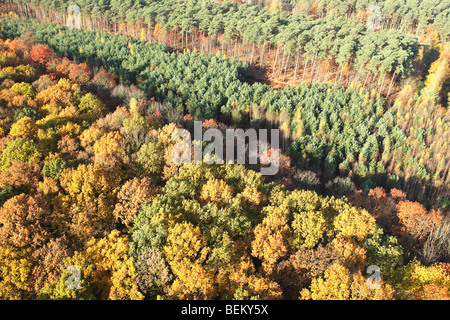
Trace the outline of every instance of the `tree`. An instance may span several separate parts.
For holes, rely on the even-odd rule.
[[[438,227],[442,220],[442,215],[438,212],[435,211],[428,213],[424,207],[418,202],[404,201],[400,201],[397,206],[398,213],[397,214],[404,233],[411,239],[408,241],[412,241],[411,245],[415,245],[423,243],[434,228]]]
[[[15,300],[23,299],[27,297],[27,291],[29,291],[29,284],[31,268],[31,261],[26,258],[26,254],[24,252],[10,246],[1,245],[0,250],[0,299]]]
[[[169,231],[164,248],[165,256],[170,267],[175,276],[182,274],[186,275],[186,272],[194,265],[201,265],[206,259],[210,249],[207,245],[207,241],[202,234],[199,227],[194,227],[190,222],[176,223]],[[196,269],[192,272],[203,272],[199,269]]]
[[[31,193],[37,189],[40,172],[40,168],[38,164],[34,162],[26,162],[18,160],[19,161],[13,161],[10,167],[0,172],[0,188],[7,186],[13,187],[15,191],[20,192],[27,193]]]
[[[333,180],[326,183],[326,188],[329,193],[337,197],[347,196],[353,193],[355,189],[355,185],[351,180],[350,178],[335,177]]]
[[[427,77],[425,82],[425,86],[431,90],[432,90],[438,94],[440,94],[443,85],[446,80],[450,74],[449,58],[445,59],[440,58],[432,64],[429,70],[429,73]],[[446,50],[449,51],[449,49]]]
[[[113,213],[114,204],[120,181],[117,176],[118,172],[107,172],[91,164],[87,165],[82,164],[75,168],[68,168],[63,171],[60,178],[60,183],[64,192],[57,195],[55,213],[60,221],[59,227],[78,239],[82,240],[86,240],[92,236],[100,234],[106,227],[112,223],[114,219]],[[64,229],[68,226],[68,230]]]
[[[207,181],[207,183],[203,185],[201,192],[200,199],[205,203],[213,202],[219,205],[223,205],[224,204],[233,197],[233,188],[226,183],[225,181],[216,179],[212,179]]]
[[[165,198],[159,197],[148,203],[143,203],[140,211],[134,221],[134,225],[130,232],[132,241],[130,245],[130,254],[137,259],[137,255],[141,254],[145,248],[149,247],[158,249],[163,252],[168,233],[169,215],[165,209]]]
[[[45,199],[41,196],[32,196],[24,194],[20,194],[6,201],[0,209],[0,244],[7,246],[13,246],[19,248],[26,248],[30,247],[35,248],[44,244],[50,236],[50,210],[49,205]]]
[[[98,117],[101,113],[106,107],[104,103],[95,95],[91,93],[88,93],[83,96],[82,96],[78,105],[78,108],[83,112],[94,118]]]
[[[301,299],[326,300],[348,300],[350,297],[351,275],[348,269],[338,263],[333,263],[325,272],[324,277],[314,278],[311,284],[311,290],[305,289],[301,290]]]
[[[117,201],[113,213],[117,221],[124,224],[128,227],[131,227],[138,212],[144,202],[150,202],[159,192],[159,187],[155,186],[151,179],[147,178],[139,179],[134,177],[134,179],[127,181],[121,188],[117,195]]]
[[[58,180],[62,172],[63,172],[67,165],[66,161],[58,157],[58,158],[53,159],[51,160],[45,161],[42,169],[42,176],[46,177],[50,177],[56,180]]]
[[[34,292],[39,293],[46,283],[51,284],[56,284],[60,279],[61,274],[65,272],[64,267],[65,259],[69,257],[72,253],[66,238],[55,238],[46,243],[46,244],[34,251],[32,255],[33,265],[31,276]]]
[[[262,222],[262,223],[255,227],[254,232],[255,237],[251,244],[252,252],[252,256],[259,258],[262,262],[263,268],[266,273],[269,274],[273,271],[275,265],[279,259],[285,256],[288,252],[290,244],[291,229],[287,224],[287,219],[284,217],[277,214],[269,214]]]
[[[334,220],[334,226],[337,232],[337,237],[350,239],[351,238],[355,239],[359,241],[363,240],[366,236],[375,232],[375,220],[366,210],[353,207],[349,207],[342,211]]]
[[[25,116],[20,119],[11,126],[10,135],[13,136],[19,136],[32,138],[36,137],[38,129],[38,127],[33,119],[27,116]]]
[[[303,248],[299,250],[290,256],[289,260],[296,271],[300,274],[307,280],[310,280],[315,277],[322,276],[325,272],[334,262],[338,262],[339,254],[331,248],[331,245],[322,246],[320,243],[316,249],[309,249]]]
[[[364,239],[361,246],[366,252],[368,265],[375,265],[379,266],[383,273],[383,274],[388,275],[396,268],[402,264],[403,260],[403,247],[398,243],[398,239],[392,236],[386,235],[380,227],[377,227],[375,232]]]
[[[144,144],[137,153],[136,161],[141,177],[147,177],[151,178],[156,181],[158,181],[162,175],[162,171],[164,166],[163,158],[163,154],[164,148],[158,143],[151,143]]]
[[[93,267],[86,258],[85,254],[75,251],[73,255],[65,258],[60,269],[59,279],[56,283],[52,281],[46,282],[38,294],[39,299],[44,300],[91,300],[95,299],[93,292],[93,288],[90,282],[93,270]],[[67,284],[77,285],[75,278],[71,283],[69,277],[75,275],[76,270],[80,270],[78,286],[79,284],[79,289],[70,288]]]
[[[377,290],[370,290],[367,286],[367,280],[359,273],[352,274],[347,268],[337,263],[333,263],[325,272],[324,276],[312,279],[310,290],[304,288],[301,292],[301,299],[326,300],[346,300],[350,299],[359,300],[388,300],[393,298],[394,289],[391,286],[381,281],[381,287]]]
[[[161,252],[157,249],[149,248],[145,248],[142,253],[138,257],[136,263],[137,281],[140,290],[147,295],[153,298],[159,295],[168,294],[173,277],[168,266],[167,265]]]
[[[122,137],[118,131],[114,131],[105,134],[97,141],[95,143],[93,147],[95,156],[94,161],[95,165],[101,167],[107,171],[114,171],[121,172],[121,165],[123,162],[124,155],[123,144],[124,142]]]
[[[26,96],[30,98],[34,98],[35,94],[35,90],[33,86],[31,84],[24,82],[20,82],[22,83],[15,83],[11,88],[11,90],[15,90],[16,91],[21,95],[22,95]]]
[[[18,160],[26,162],[39,160],[41,156],[39,149],[35,142],[32,140],[21,138],[16,138],[16,139],[9,141],[6,146],[3,150],[0,156],[0,170],[3,170],[11,166],[13,161]]]
[[[400,285],[400,287],[397,293],[401,299],[428,299],[432,298],[437,299],[444,299],[448,297],[450,289],[450,277],[439,265],[425,266],[415,259],[408,264],[397,269],[391,276],[393,284]],[[434,288],[433,292],[430,291]]]
[[[326,221],[320,211],[307,211],[294,214],[294,219],[292,223],[293,235],[293,247],[297,249],[304,248],[312,248],[316,246],[322,238],[326,228]]]
[[[70,70],[68,75],[70,80],[77,83],[81,85],[86,85],[89,81],[92,75],[92,71],[91,70],[86,63],[82,63],[80,64],[71,64]]]
[[[137,277],[133,259],[128,256],[128,242],[127,237],[121,236],[118,230],[113,230],[107,237],[100,239],[93,238],[86,243],[86,258],[93,266],[92,273],[90,278],[91,282],[96,288],[100,289],[99,296],[100,299],[124,300],[138,300],[143,299],[143,295],[139,292],[136,277]]]
[[[45,68],[50,61],[56,58],[56,54],[47,46],[45,45],[39,44],[34,46],[33,46],[28,56],[30,63],[35,64],[35,65],[40,67]]]

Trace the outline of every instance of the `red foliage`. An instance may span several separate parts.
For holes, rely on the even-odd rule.
[[[33,46],[28,56],[29,62],[32,64],[42,67],[47,67],[47,65],[50,61],[56,57],[56,55],[48,46],[39,44],[34,46]]]
[[[450,263],[440,263],[438,266],[442,268],[449,277],[450,275]]]
[[[168,31],[166,34],[162,35],[159,36],[162,37],[162,42],[166,45],[168,46],[172,46],[174,44],[176,37],[176,36],[175,32],[171,31]]]
[[[187,123],[192,121],[193,119],[192,115],[190,114],[186,114],[183,118],[183,122]]]
[[[218,122],[214,119],[210,119],[208,120],[207,120],[202,123],[202,127],[206,129],[211,128],[218,128]]]
[[[80,84],[84,85],[88,83],[92,75],[92,71],[86,63],[83,63],[79,64],[74,64],[70,65],[69,78],[71,80],[79,84]]]
[[[59,64],[55,66],[55,72],[58,78],[68,77],[68,75],[70,71],[71,65],[74,63],[68,59],[64,57],[59,63]]]
[[[91,85],[92,84],[103,89],[111,89],[115,87],[116,86],[116,82],[114,78],[114,75],[109,72],[102,70],[100,70],[93,78],[91,81]]]
[[[147,118],[149,122],[153,125],[156,125],[154,124],[159,123],[162,118],[162,115],[158,108],[154,113],[150,114]]]
[[[398,213],[397,213],[401,227],[398,231],[399,238],[409,239],[407,244],[415,245],[413,244],[419,245],[425,241],[434,228],[439,226],[443,218],[440,212],[433,210],[429,212],[418,202],[404,201],[400,201],[397,206]]]

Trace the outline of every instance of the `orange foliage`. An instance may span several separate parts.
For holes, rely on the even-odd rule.
[[[403,225],[404,231],[411,235],[415,238],[419,240],[425,240],[429,234],[435,227],[439,226],[442,220],[442,216],[441,213],[433,210],[428,213],[426,209],[418,202],[404,201],[400,201],[397,206],[398,212],[399,222]]]
[[[42,67],[46,67],[49,62],[56,57],[56,55],[48,46],[39,44],[34,46],[33,46],[28,56],[29,61],[33,64],[35,64]]]

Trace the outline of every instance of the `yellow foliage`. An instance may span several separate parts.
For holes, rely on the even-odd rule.
[[[50,195],[58,193],[59,189],[57,182],[52,178],[50,177],[43,177],[44,180],[39,182],[38,186],[37,191],[40,192],[45,195]]]
[[[252,255],[262,260],[264,269],[267,273],[271,273],[276,262],[287,253],[290,243],[290,236],[291,230],[287,223],[287,219],[283,216],[276,214],[271,214],[262,220],[262,223],[255,227],[254,231],[255,237],[251,245],[252,249]]]
[[[71,122],[69,122],[59,128],[58,132],[61,136],[68,135],[71,137],[76,137],[80,134],[81,130],[80,124],[79,126],[78,124]]]
[[[99,140],[106,132],[102,129],[99,128],[95,126],[90,126],[90,127],[82,132],[80,136],[80,142],[81,146],[85,148],[88,146],[93,146],[95,142]]]
[[[127,236],[121,236],[119,231],[113,230],[107,237],[100,239],[92,239],[86,243],[86,255],[89,261],[91,261],[94,267],[92,271],[91,282],[104,290],[103,292],[104,298],[115,300],[132,300],[143,299],[143,295],[139,292],[136,280],[136,272],[133,261],[128,255],[129,248]]]
[[[23,299],[23,293],[26,292],[29,287],[28,281],[31,270],[31,263],[25,257],[25,255],[16,249],[8,246],[2,246],[0,249],[0,299],[5,300],[16,300]]]
[[[34,137],[36,136],[38,131],[38,127],[33,119],[30,118],[26,116],[19,120],[11,126],[10,135],[13,136],[25,136]]]
[[[94,145],[94,150],[95,154],[105,153],[111,156],[117,156],[123,153],[123,147],[122,149],[123,139],[118,131],[113,131],[115,132],[110,132],[102,136]]]
[[[438,265],[428,266],[423,266],[418,260],[413,260],[407,265],[395,271],[394,278],[400,285],[400,294],[403,299],[444,299],[450,295],[450,275],[446,273],[446,271]]]
[[[177,277],[172,286],[169,293],[172,296],[177,299],[201,300],[205,300],[214,298],[216,291],[214,284],[214,277],[212,273],[208,272],[199,264],[195,264],[190,266],[183,266],[178,270]]]
[[[294,214],[294,220],[292,226],[294,233],[293,246],[296,248],[313,248],[321,240],[326,229],[326,221],[320,211],[307,211]]]
[[[147,35],[146,36],[146,31],[143,27],[141,30],[140,40],[142,41],[146,41]]]
[[[334,222],[334,226],[338,234],[337,235],[338,237],[347,238],[354,238],[360,241],[364,239],[366,236],[375,232],[376,225],[375,218],[369,214],[366,210],[353,207],[349,207],[344,210],[335,218]]]
[[[351,275],[348,269],[338,263],[333,263],[325,272],[324,278],[321,277],[317,278],[313,278],[310,290],[304,288],[301,292],[301,299],[326,300],[346,300],[350,298]]]
[[[346,267],[351,268],[360,268],[365,265],[366,255],[366,250],[360,247],[356,244],[351,241],[345,239],[339,238],[335,238],[331,243],[331,248],[340,255],[340,259]]]
[[[234,191],[232,187],[228,185],[225,181],[217,179],[212,179],[207,182],[202,188],[201,192],[200,199],[206,203],[209,202],[214,202],[218,204],[223,204],[233,198]]]
[[[166,147],[170,145],[174,145],[176,143],[172,141],[172,136],[173,132],[177,129],[177,127],[175,123],[171,123],[166,125],[165,126],[158,130],[159,136],[158,138],[161,143]]]
[[[259,192],[257,188],[253,187],[246,187],[238,196],[250,203],[251,206],[258,206],[261,202],[263,200],[263,196],[261,192]]]
[[[210,250],[207,246],[207,242],[205,238],[198,227],[194,227],[191,223],[185,222],[181,223],[176,223],[169,231],[164,249],[166,259],[172,270],[175,275],[179,275],[186,271],[182,269],[197,264],[201,264],[205,261],[206,257]]]
[[[114,218],[112,213],[114,206],[115,197],[119,187],[120,180],[117,173],[113,172],[107,172],[96,166],[91,165],[79,165],[76,169],[72,168],[64,170],[60,177],[60,183],[66,195],[58,194],[56,210],[61,215],[70,221],[69,226],[70,232],[78,237],[84,238],[95,235],[97,231],[107,224],[112,222]]]
[[[439,94],[445,81],[447,80],[450,75],[450,68],[449,63],[446,59],[442,59],[435,62],[431,65],[428,75],[425,82],[425,86],[431,90]]]

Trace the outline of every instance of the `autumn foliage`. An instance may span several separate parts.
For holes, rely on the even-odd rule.
[[[278,174],[269,178],[257,173],[258,166],[201,163],[175,164],[170,156],[174,146],[171,136],[175,129],[191,125],[192,116],[177,117],[179,121],[169,121],[170,113],[136,86],[117,85],[115,75],[83,63],[78,64],[67,58],[61,58],[44,44],[0,40],[0,64],[8,78],[0,83],[0,299],[92,299],[129,300],[152,299],[356,299],[449,299],[450,279],[445,246],[447,222],[442,211],[408,199],[405,192],[396,188],[367,187],[360,189],[350,180],[340,177],[331,179],[331,173],[345,168],[333,167],[332,150],[320,178],[328,177],[324,184],[313,171],[294,169],[292,162],[310,161],[281,154]],[[367,288],[367,268],[376,264],[382,271],[380,290]],[[81,273],[80,287],[74,291],[67,286],[70,266],[77,266]],[[202,128],[229,128],[217,119],[208,118]],[[440,248],[432,263],[425,258],[424,248],[430,251]],[[314,157],[316,151],[305,145]]]

